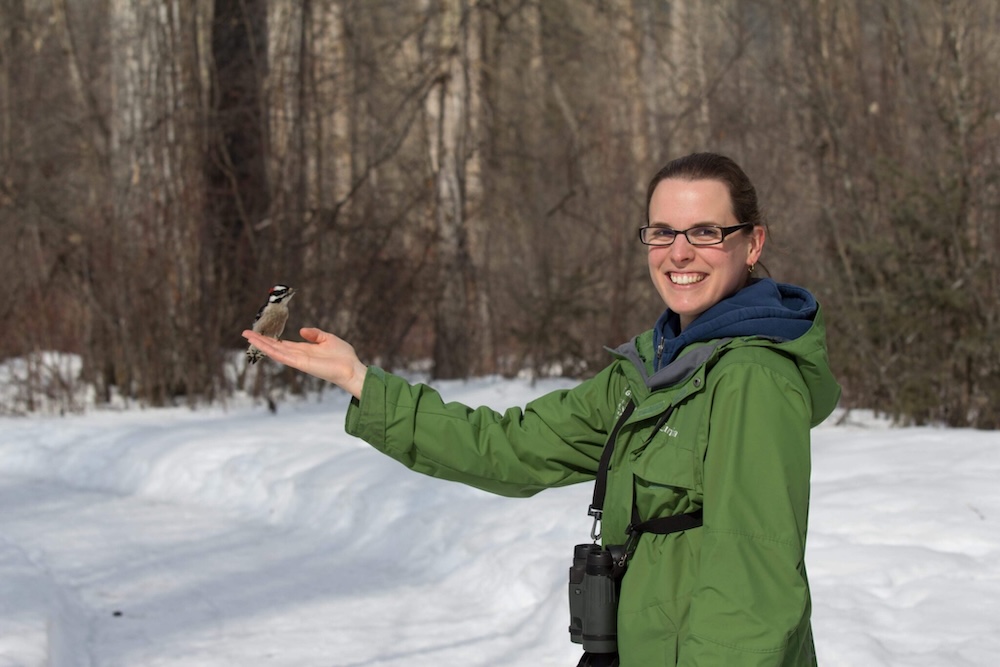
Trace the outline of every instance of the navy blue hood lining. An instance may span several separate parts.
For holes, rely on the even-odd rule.
[[[653,342],[656,355],[654,370],[658,370],[672,362],[687,345],[726,337],[759,336],[781,341],[793,340],[805,334],[811,326],[818,308],[815,298],[805,289],[793,285],[778,283],[769,278],[754,280],[738,292],[714,305],[699,316],[682,332],[679,316],[668,308],[658,319],[653,332]]]

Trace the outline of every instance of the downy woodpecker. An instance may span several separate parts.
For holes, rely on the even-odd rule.
[[[289,313],[287,303],[295,293],[294,289],[284,285],[276,285],[269,290],[268,300],[259,310],[252,326],[252,330],[264,336],[272,337],[279,340],[286,324]],[[263,353],[251,344],[246,351],[248,363],[253,364],[264,357]]]

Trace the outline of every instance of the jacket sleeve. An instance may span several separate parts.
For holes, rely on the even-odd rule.
[[[613,374],[610,369],[572,389],[555,391],[528,403],[524,409],[511,408],[501,413],[485,407],[473,408],[454,402],[446,403],[436,391],[423,384],[411,384],[377,367],[369,367],[360,401],[353,400],[347,414],[345,429],[411,469],[435,477],[460,482],[505,496],[528,496],[547,488],[593,479],[615,407],[609,379]]]
[[[794,366],[772,351],[760,350],[739,356],[713,371],[710,387],[708,443],[704,462],[704,531],[697,577],[692,593],[688,634],[680,648],[678,664],[688,667],[699,665],[759,666],[813,664],[810,618],[810,599],[804,563],[810,476],[810,403],[806,387]]]

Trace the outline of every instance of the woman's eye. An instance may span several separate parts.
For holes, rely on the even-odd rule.
[[[711,227],[700,227],[688,231],[688,234],[694,238],[700,240],[713,240],[718,238],[718,229]]]

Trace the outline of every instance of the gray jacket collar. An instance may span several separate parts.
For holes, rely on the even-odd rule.
[[[715,352],[718,348],[734,339],[731,338],[721,338],[699,347],[679,357],[669,364],[651,375],[647,374],[646,365],[639,354],[636,344],[636,339],[623,344],[615,349],[607,348],[612,352],[632,362],[642,376],[646,386],[651,392],[680,383],[691,377]]]

